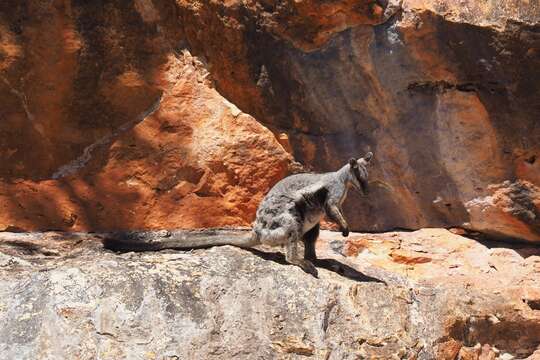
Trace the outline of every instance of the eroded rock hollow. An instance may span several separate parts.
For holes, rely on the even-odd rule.
[[[538,2],[425,0],[383,1],[282,1],[142,0],[113,2],[56,0],[48,2],[4,0],[0,5],[0,228],[35,230],[97,230],[157,228],[184,228],[250,225],[260,198],[277,180],[299,168],[316,171],[335,170],[351,157],[372,150],[376,156],[371,173],[372,189],[369,197],[350,196],[345,211],[354,230],[382,231],[397,228],[414,229],[437,226],[459,226],[507,239],[540,242],[540,122],[540,9]]]

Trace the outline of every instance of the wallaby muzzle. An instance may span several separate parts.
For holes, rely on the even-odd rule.
[[[363,195],[367,196],[369,193],[369,188],[368,181],[362,179],[360,182],[361,188],[361,192],[362,190]]]
[[[358,180],[358,183],[354,182],[352,182],[354,188],[362,195],[367,196],[369,193],[369,189],[368,182],[364,180]]]
[[[368,184],[367,180],[362,177],[359,169],[355,159],[351,159],[350,162],[352,172],[356,181],[352,181],[352,183],[356,190],[360,192],[361,194],[366,195],[369,193]]]

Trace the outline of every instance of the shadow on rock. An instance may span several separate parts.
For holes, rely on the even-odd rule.
[[[334,259],[318,259],[312,262],[316,267],[325,269],[352,280],[360,282],[376,282],[386,284],[384,281],[364,274],[351,267],[340,262]],[[287,262],[284,255],[280,253],[266,252],[254,249],[244,249],[255,255],[267,260],[273,261],[283,265],[292,265]]]
[[[499,238],[477,232],[469,232],[461,236],[463,236],[476,241],[484,246],[489,249],[503,249],[512,250],[516,252],[521,258],[525,259],[531,256],[540,256],[540,244],[533,243],[514,238],[509,239],[508,237],[504,238],[505,237]]]

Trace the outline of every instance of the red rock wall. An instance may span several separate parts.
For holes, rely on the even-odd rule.
[[[156,9],[147,1],[109,3],[57,1],[46,4],[40,1],[29,1],[23,5],[16,1],[1,4],[0,26],[2,30],[0,98],[4,99],[1,114],[0,134],[3,165],[0,171],[0,228],[92,230],[143,228],[209,227],[231,225],[249,225],[258,204],[267,189],[287,173],[291,158],[283,149],[269,130],[221,96],[212,86],[206,66],[185,48],[175,3]]]
[[[250,224],[258,202],[271,185],[290,171],[293,159],[316,171],[334,170],[350,158],[371,149],[376,157],[372,171],[372,193],[367,199],[352,195],[345,206],[353,229],[379,231],[398,227],[461,226],[499,236],[540,242],[540,131],[539,126],[540,10],[537,3],[416,0],[396,1],[229,1],[145,0],[108,2],[58,1],[5,1],[0,3],[0,160],[0,228],[95,230],[127,228],[198,227]]]

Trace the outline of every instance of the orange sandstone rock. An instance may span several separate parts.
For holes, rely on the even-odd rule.
[[[538,126],[539,8],[535,2],[509,1],[504,3],[448,0],[362,1],[282,1],[144,0],[116,3],[54,1],[46,3],[30,0],[25,7],[13,0],[0,3],[0,160],[1,204],[0,227],[83,229],[248,225],[254,214],[258,200],[272,184],[292,170],[334,171],[350,158],[370,150],[376,154],[371,173],[371,196],[364,198],[352,193],[344,206],[352,230],[386,231],[398,228],[461,227],[509,240],[540,241],[538,201],[540,137]]]

